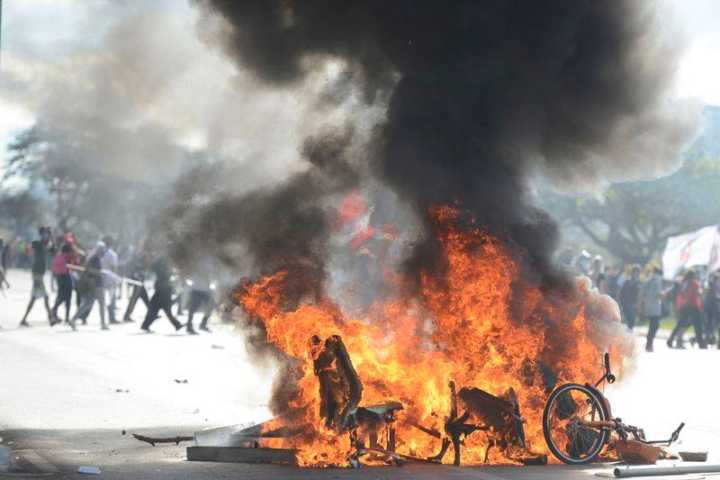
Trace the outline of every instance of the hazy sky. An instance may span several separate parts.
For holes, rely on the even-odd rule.
[[[96,43],[110,22],[107,5],[112,2],[115,13],[118,6],[127,5],[129,10],[136,11],[147,3],[142,0],[25,0],[3,0],[2,24],[2,69],[9,68],[16,59],[21,59],[26,73],[22,81],[33,82],[33,76],[68,53],[80,51]],[[720,105],[720,64],[717,60],[717,54],[720,50],[720,0],[660,0],[661,4],[668,7],[670,24],[674,21],[686,35],[686,51],[681,63],[675,94],[680,98],[693,97],[707,103]],[[15,132],[31,124],[34,120],[32,111],[8,94],[8,83],[4,82],[0,71],[0,142],[3,146]],[[164,5],[169,14],[189,21],[194,13],[186,0],[153,0],[152,6]],[[189,28],[188,35],[194,35],[195,31]]]

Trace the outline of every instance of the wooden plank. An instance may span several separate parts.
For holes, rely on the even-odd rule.
[[[286,449],[264,448],[222,447],[194,446],[187,448],[187,460],[192,461],[202,461],[226,463],[264,463],[296,465],[295,450]]]

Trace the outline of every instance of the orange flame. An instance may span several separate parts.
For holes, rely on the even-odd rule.
[[[236,291],[236,298],[247,314],[264,324],[268,341],[295,361],[298,369],[297,395],[287,407],[295,414],[275,419],[268,427],[312,425],[305,434],[270,442],[271,446],[299,449],[298,462],[305,466],[346,465],[350,446],[348,437],[326,429],[319,414],[319,389],[308,347],[309,336],[341,335],[364,386],[362,404],[369,404],[397,400],[405,406],[397,422],[397,452],[424,458],[438,453],[440,441],[412,426],[418,424],[441,431],[450,409],[448,382],[453,379],[458,386],[476,387],[498,395],[511,387],[517,392],[530,448],[536,452],[546,452],[541,423],[542,411],[548,392],[543,371],[551,371],[559,381],[590,382],[600,375],[598,363],[605,351],[609,351],[617,364],[628,351],[626,339],[617,336],[619,329],[596,317],[608,311],[586,288],[563,294],[544,290],[532,276],[522,271],[526,261],[520,248],[477,229],[458,226],[459,211],[453,207],[443,206],[430,209],[443,252],[444,267],[441,273],[426,271],[421,276],[420,291],[372,306],[364,318],[349,318],[327,297],[287,309],[284,293],[290,272],[278,271]],[[463,463],[481,463],[487,440],[482,432],[468,436],[463,447]],[[510,463],[503,451],[494,451],[489,460],[495,463]]]

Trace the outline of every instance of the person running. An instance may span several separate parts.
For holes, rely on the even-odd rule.
[[[660,320],[662,316],[663,288],[662,279],[662,270],[655,266],[650,277],[643,287],[642,292],[642,313],[649,321],[649,327],[646,340],[646,352],[653,352],[653,347],[654,339],[659,327]]]
[[[69,324],[69,316],[73,287],[73,283],[70,271],[68,265],[71,264],[72,256],[72,247],[69,243],[64,243],[60,251],[54,256],[51,268],[53,274],[56,280],[57,288],[57,293],[54,305],[52,309],[52,314],[53,318],[58,318],[57,312],[59,307],[64,304],[65,306],[65,322]]]
[[[101,323],[101,330],[110,330],[105,321],[105,291],[103,285],[102,259],[106,252],[106,245],[99,241],[94,252],[87,261],[85,265],[85,270],[82,274],[78,282],[78,290],[82,296],[81,305],[71,320],[70,325],[73,330],[76,330],[76,323],[78,319],[83,319],[84,324],[95,302],[98,301]]]
[[[150,327],[157,318],[161,309],[164,312],[176,331],[180,330],[183,326],[175,317],[172,312],[172,293],[171,272],[167,261],[161,257],[155,260],[151,266],[151,270],[155,275],[155,289],[144,321],[141,327],[142,330],[151,333]]]
[[[700,284],[697,278],[697,273],[691,269],[685,276],[675,299],[678,321],[667,342],[669,348],[684,348],[684,334],[686,329],[691,325],[695,328],[695,338],[700,348],[703,349],[708,348],[705,342],[702,321],[703,300],[700,289]]]
[[[42,298],[44,303],[50,326],[54,326],[58,321],[53,316],[49,304],[49,299],[44,282],[44,276],[47,269],[47,256],[48,246],[51,240],[50,228],[40,227],[38,231],[40,236],[40,240],[35,240],[30,244],[33,252],[32,265],[32,286],[31,297],[25,313],[20,323],[20,327],[28,327],[27,318],[33,307],[36,300]]]
[[[630,330],[634,329],[637,315],[640,291],[640,267],[636,265],[631,268],[629,278],[624,281],[620,291],[620,305],[622,309],[623,320]]]

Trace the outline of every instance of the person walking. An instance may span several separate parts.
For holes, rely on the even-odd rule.
[[[602,294],[609,294],[608,281],[606,271],[603,265],[602,257],[598,255],[594,258],[591,269],[588,274],[591,280],[594,287]]]
[[[142,300],[147,310],[149,308],[150,298],[144,284],[147,268],[148,261],[147,256],[144,252],[139,250],[133,254],[128,263],[127,268],[128,275],[130,279],[140,284],[131,283],[132,290],[128,304],[123,317],[123,322],[133,322],[132,314],[137,304],[138,300]]]
[[[623,321],[631,331],[635,326],[640,296],[640,267],[636,265],[630,269],[630,276],[623,283],[620,292],[620,301],[623,317]]]
[[[151,270],[155,276],[155,290],[151,299],[147,313],[141,329],[151,334],[150,327],[158,317],[160,310],[162,310],[177,332],[184,326],[175,318],[172,312],[172,292],[171,273],[170,268],[167,262],[164,258],[160,257],[155,260],[151,266]]]
[[[709,345],[718,342],[718,348],[720,348],[720,335],[716,336],[720,327],[720,276],[715,272],[710,278],[708,288],[704,298],[706,343]]]
[[[202,274],[194,277],[189,296],[189,309],[187,327],[188,334],[196,334],[193,325],[193,320],[195,313],[202,310],[203,317],[199,328],[204,331],[210,332],[207,324],[214,308],[214,302],[212,296],[212,291],[209,280],[206,275]]]
[[[646,352],[653,352],[653,345],[655,336],[658,330],[660,321],[662,317],[663,287],[662,280],[662,270],[657,267],[653,268],[650,278],[643,286],[642,293],[642,313],[649,321],[649,326],[646,341]]]
[[[684,348],[684,332],[691,324],[694,328],[696,341],[701,349],[707,348],[705,341],[702,320],[703,301],[699,282],[695,271],[691,270],[685,276],[677,294],[675,302],[678,319],[677,323],[670,336],[667,342],[669,348]]]
[[[79,266],[84,264],[86,259],[86,252],[81,249],[78,245],[75,236],[72,232],[65,233],[65,243],[70,245],[72,251],[69,263],[72,265]],[[76,308],[79,309],[82,295],[78,289],[79,280],[80,274],[72,269],[70,273],[74,292],[75,290],[76,304]]]
[[[11,248],[8,242],[5,242],[4,239],[0,239],[0,267],[2,268],[3,272],[7,272],[7,270],[10,264]]]
[[[105,321],[105,292],[103,284],[102,259],[106,252],[106,245],[102,242],[98,242],[94,252],[87,261],[85,265],[85,270],[82,274],[78,282],[78,290],[81,294],[82,298],[80,306],[71,320],[70,325],[73,330],[76,330],[76,323],[78,319],[83,319],[84,324],[95,302],[98,301],[102,330],[110,330]]]
[[[73,287],[73,283],[69,267],[72,259],[72,247],[69,243],[64,243],[60,251],[55,256],[52,263],[51,270],[56,280],[57,288],[57,293],[54,305],[52,309],[52,314],[53,318],[58,318],[57,312],[59,307],[63,304],[65,305],[65,322],[69,324],[69,316]]]
[[[0,238],[0,291],[4,296],[5,292],[5,288],[9,289],[10,285],[7,279],[7,262],[6,253],[9,249],[7,245],[5,244],[4,239]]]
[[[51,240],[51,236],[50,229],[46,227],[40,227],[38,231],[41,239],[35,240],[30,244],[33,252],[31,269],[32,275],[32,286],[31,297],[24,315],[20,323],[20,327],[28,327],[27,318],[33,307],[37,299],[43,299],[44,304],[50,326],[54,326],[58,322],[53,316],[49,304],[49,299],[44,282],[44,278],[47,268],[47,258],[48,246]]]
[[[107,305],[109,324],[119,324],[116,318],[118,275],[117,276],[118,264],[118,256],[114,248],[114,240],[111,236],[107,235],[102,240],[105,245],[106,249],[101,261],[103,273],[103,287],[108,295],[108,301]]]

